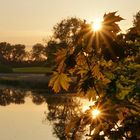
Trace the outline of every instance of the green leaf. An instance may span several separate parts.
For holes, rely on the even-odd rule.
[[[121,100],[123,100],[125,97],[126,96],[132,91],[131,87],[127,87],[129,88],[125,88],[120,91],[117,95],[117,98]]]

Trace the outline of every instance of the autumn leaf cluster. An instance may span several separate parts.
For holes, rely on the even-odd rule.
[[[95,100],[95,105],[85,112],[79,117],[74,120],[66,133],[74,133],[75,140],[78,131],[82,128],[84,129],[86,126],[90,126],[90,131],[88,135],[90,140],[103,139],[107,137],[110,139],[127,139],[140,138],[139,130],[140,122],[140,101],[139,103],[140,95],[140,81],[140,65],[135,61],[135,57],[132,53],[128,53],[129,51],[128,45],[125,41],[118,38],[118,33],[120,32],[120,28],[118,22],[124,19],[115,13],[117,12],[111,12],[113,13],[104,14],[102,24],[102,30],[96,32],[91,29],[91,24],[84,21],[80,28],[75,34],[74,41],[69,44],[66,48],[62,48],[58,50],[55,54],[56,58],[56,68],[54,72],[50,81],[49,85],[56,93],[61,92],[62,89],[67,91],[71,89],[78,94],[86,97],[90,100]],[[101,116],[96,119],[92,119],[91,112],[94,108],[98,108],[101,112]],[[132,47],[131,50],[134,51],[135,47]],[[136,56],[139,52],[139,48],[136,54]]]

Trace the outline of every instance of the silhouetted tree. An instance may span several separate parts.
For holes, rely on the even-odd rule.
[[[44,55],[44,51],[45,47],[41,44],[38,43],[33,46],[31,51],[32,55],[32,60],[35,61],[42,61],[46,60],[46,56]]]
[[[12,48],[12,54],[11,58],[12,56],[11,61],[15,62],[13,61],[17,62],[21,62],[24,61],[24,60],[26,57],[25,45],[19,44],[15,44],[17,45],[13,45]]]
[[[12,49],[13,49],[11,45],[11,44],[5,42],[1,42],[0,45],[0,59],[1,63],[8,61],[11,61],[12,53]]]
[[[130,40],[134,42],[135,41],[139,41],[140,43],[140,11],[135,14],[137,15],[134,15],[133,23],[133,27],[131,27],[128,31],[126,36],[127,40]]]
[[[0,61],[2,64],[6,64],[15,65],[15,63],[19,63],[18,64],[22,62],[23,62],[26,57],[25,45],[20,44],[12,45],[8,43],[4,42],[1,42],[0,45]]]
[[[80,30],[83,23],[84,22],[80,19],[75,17],[71,17],[71,18],[64,19],[60,22],[54,26],[53,31],[53,35],[51,39],[52,40],[49,40],[46,47],[47,57],[48,57],[47,62],[48,65],[54,65],[55,63],[54,59],[54,55],[57,51],[58,49],[63,48],[67,48],[70,44],[72,47],[77,37],[77,34],[79,30]]]
[[[48,40],[47,46],[45,48],[45,52],[47,56],[47,59],[46,64],[49,66],[54,66],[56,64],[55,61],[55,53],[56,53],[58,49],[62,48],[66,48],[68,45],[64,42],[59,42],[58,44],[58,42],[54,40],[50,40],[49,42]]]
[[[55,39],[61,42],[65,42],[67,44],[71,44],[73,43],[78,32],[81,28],[81,26],[83,23],[84,22],[80,19],[75,17],[71,17],[71,18],[64,19],[59,23],[54,26],[53,31],[53,35],[54,39]]]

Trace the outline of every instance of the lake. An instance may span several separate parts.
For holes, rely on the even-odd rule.
[[[89,106],[93,103],[83,98],[78,97],[74,96],[71,94],[49,94],[44,91],[29,91],[21,89],[7,88],[0,88],[0,140],[60,140],[64,140],[66,139],[65,132],[65,127],[71,118],[71,117],[79,115],[82,112],[89,108]],[[78,139],[83,139],[82,136]]]

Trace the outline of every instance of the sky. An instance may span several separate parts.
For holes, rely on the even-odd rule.
[[[125,31],[132,26],[133,15],[140,10],[140,0],[0,0],[0,42],[6,41],[12,44],[24,44],[28,47],[29,47],[37,43],[44,43],[44,40],[48,39],[50,35],[52,35],[53,26],[60,22],[61,20],[66,18],[69,17],[77,17],[82,19],[86,19],[88,22],[92,22],[94,19],[102,17],[105,13],[116,11],[118,11],[118,14],[125,19],[119,24],[123,32],[124,31]]]

